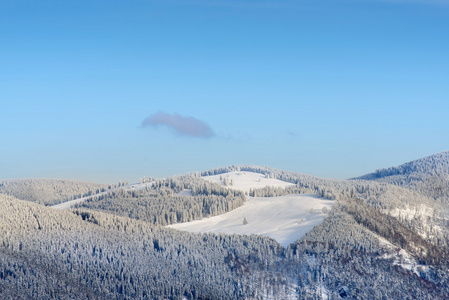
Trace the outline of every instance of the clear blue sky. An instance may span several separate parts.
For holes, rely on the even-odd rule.
[[[163,177],[233,164],[257,164],[324,177],[345,178],[356,176],[449,149],[449,1],[373,1],[199,0],[62,1],[0,0],[0,178],[40,177],[77,179],[100,182],[133,181],[143,176]],[[205,127],[204,136],[196,136],[183,129],[192,121]]]

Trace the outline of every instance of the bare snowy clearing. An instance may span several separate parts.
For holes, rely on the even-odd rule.
[[[275,187],[284,187],[293,186],[294,184],[276,179],[266,178],[265,175],[259,173],[249,172],[236,171],[232,172],[216,175],[201,177],[205,180],[219,184],[237,190],[248,192],[252,189],[258,189],[263,188],[268,186]]]
[[[267,236],[276,240],[284,247],[297,240],[303,236],[315,226],[321,223],[326,215],[323,209],[328,211],[332,208],[334,201],[320,198],[314,195],[288,195],[277,197],[249,197],[243,206],[225,214],[209,218],[185,223],[180,223],[167,226],[175,229],[193,232],[203,232],[235,234],[257,234]],[[244,225],[242,220],[246,219],[248,223]]]
[[[393,259],[393,265],[397,265],[407,270],[412,272],[421,277],[423,273],[427,273],[429,271],[429,267],[425,265],[419,264],[407,251],[396,246],[392,244],[387,240],[381,237],[376,235],[379,240],[379,246],[388,251],[382,255],[383,259]]]
[[[189,189],[185,189],[181,191],[177,194],[180,196],[193,196],[192,193],[193,192]]]

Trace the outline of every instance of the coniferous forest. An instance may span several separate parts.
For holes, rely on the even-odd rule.
[[[331,180],[259,166],[231,166],[154,181],[139,190],[123,184],[112,186],[52,180],[1,181],[0,189],[0,299],[449,299],[449,221],[448,206],[449,151],[393,168],[385,169],[352,180]],[[313,194],[336,202],[324,221],[288,247],[283,247],[275,240],[258,235],[192,233],[169,229],[165,225],[190,221],[223,214],[242,206],[249,197],[270,197],[291,194]],[[253,189],[246,193],[224,187],[204,180],[204,176],[224,174],[232,171],[253,172],[291,183],[290,187]],[[85,196],[91,197],[65,211],[47,206]]]

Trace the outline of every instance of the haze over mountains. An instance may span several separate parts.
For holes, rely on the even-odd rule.
[[[318,299],[449,299],[449,229],[448,198],[449,152],[443,152],[422,159],[349,180],[322,179],[308,175],[278,170],[268,167],[243,165],[226,167],[158,180],[143,179],[139,184],[108,186],[68,181],[44,180],[9,180],[0,182],[0,298],[5,299]],[[62,211],[48,206],[84,196],[83,201]],[[200,234],[168,228],[186,228],[190,224],[201,224]],[[305,227],[309,217],[319,217],[318,221]],[[212,227],[221,222],[226,230],[222,231]],[[229,215],[234,215],[239,224],[234,224]],[[280,242],[279,238],[286,235],[290,238]],[[270,229],[275,235],[263,234]]]

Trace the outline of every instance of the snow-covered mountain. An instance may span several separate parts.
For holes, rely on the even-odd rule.
[[[386,168],[377,170],[375,172],[362,176],[361,176],[356,179],[361,179],[370,180],[384,178],[399,175],[410,176],[414,175],[418,177],[424,175],[449,175],[449,150],[444,152],[438,153],[433,155],[405,163],[399,166],[395,167]]]
[[[153,181],[149,184],[124,185],[105,192],[98,190],[72,207],[57,209],[36,203],[46,203],[45,194],[33,193],[33,202],[19,200],[24,184],[18,185],[18,192],[10,184],[6,193],[0,193],[0,299],[7,299],[252,299],[449,299],[449,219],[444,198],[449,189],[441,184],[442,194],[430,193],[434,186],[428,185],[430,178],[443,178],[447,172],[447,152],[389,170],[355,180],[332,180],[260,166],[231,166]],[[44,190],[52,191],[52,186],[42,183]],[[54,199],[54,203],[69,199]]]
[[[449,151],[446,151],[413,161],[405,163],[399,166],[376,170],[375,172],[374,172],[354,179],[371,180],[393,184],[413,189],[444,203],[449,204]]]

